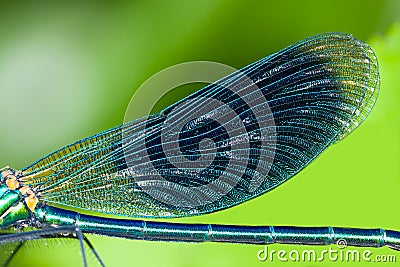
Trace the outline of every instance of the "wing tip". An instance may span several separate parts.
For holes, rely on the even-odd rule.
[[[364,60],[360,62],[358,70],[360,71],[358,74],[360,77],[365,76],[367,77],[363,84],[361,83],[357,85],[364,93],[360,101],[358,106],[354,108],[352,115],[349,119],[346,124],[338,135],[335,141],[336,142],[340,141],[347,136],[357,128],[367,117],[370,113],[376,102],[380,89],[380,85],[379,66],[377,57],[371,46],[364,42],[356,38],[351,35],[347,35],[351,40],[351,41],[358,50],[361,56],[364,57]],[[365,64],[368,68],[364,68]]]

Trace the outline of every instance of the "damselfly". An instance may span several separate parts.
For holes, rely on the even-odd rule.
[[[247,226],[200,224],[164,223],[132,218],[168,218],[200,215],[231,207],[256,197],[280,185],[304,168],[330,145],[343,139],[364,121],[375,103],[379,89],[379,76],[376,56],[369,46],[347,34],[327,33],[308,38],[254,63],[200,90],[156,114],[130,122],[69,145],[37,161],[20,171],[5,167],[1,173],[0,196],[0,226],[3,231],[0,244],[13,247],[2,261],[6,266],[24,245],[32,239],[72,237],[79,240],[84,263],[86,267],[84,244],[88,244],[102,265],[100,258],[84,235],[88,233],[122,238],[160,241],[245,243],[250,244],[270,244],[274,243],[328,245],[344,238],[350,246],[378,247],[385,246],[400,250],[400,233],[392,230],[322,227]],[[100,214],[95,216],[71,210],[72,208]],[[122,219],[111,219],[101,214],[117,215]]]

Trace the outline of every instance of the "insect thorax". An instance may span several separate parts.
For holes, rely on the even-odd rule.
[[[9,168],[5,168],[1,173],[0,182],[0,229],[9,227],[13,225],[17,225],[24,221],[29,220],[36,207],[38,200],[37,196],[31,188],[26,186],[22,186],[18,180],[18,174],[13,170]]]

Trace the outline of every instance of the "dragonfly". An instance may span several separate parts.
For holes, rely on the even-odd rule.
[[[141,240],[188,242],[214,242],[256,244],[270,244],[329,245],[344,239],[350,247],[387,247],[400,251],[400,232],[394,230],[345,228],[329,226],[321,227],[269,226],[194,224],[155,221],[150,219],[198,216],[229,208],[257,197],[277,187],[301,171],[331,145],[345,138],[365,120],[372,109],[379,93],[379,71],[377,58],[370,46],[349,34],[339,33],[324,33],[307,38],[251,64],[201,89],[155,114],[129,122],[66,146],[19,170],[6,167],[1,170],[0,183],[0,246],[12,247],[1,263],[7,267],[30,240],[52,238],[73,238],[79,241],[83,264],[87,266],[85,247],[89,247],[100,265],[106,266],[85,234]],[[118,216],[111,219],[108,215]]]

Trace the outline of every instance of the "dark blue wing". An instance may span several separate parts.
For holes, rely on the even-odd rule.
[[[40,200],[52,204],[65,205],[100,212],[132,217],[168,217],[189,216],[208,213],[238,204],[269,191],[290,178],[306,166],[331,144],[345,137],[366,118],[375,102],[379,89],[379,76],[377,59],[369,46],[348,34],[328,33],[306,39],[244,68],[210,85],[169,107],[159,114],[131,122],[70,145],[36,162],[23,170],[23,183],[37,189],[40,193]]]

